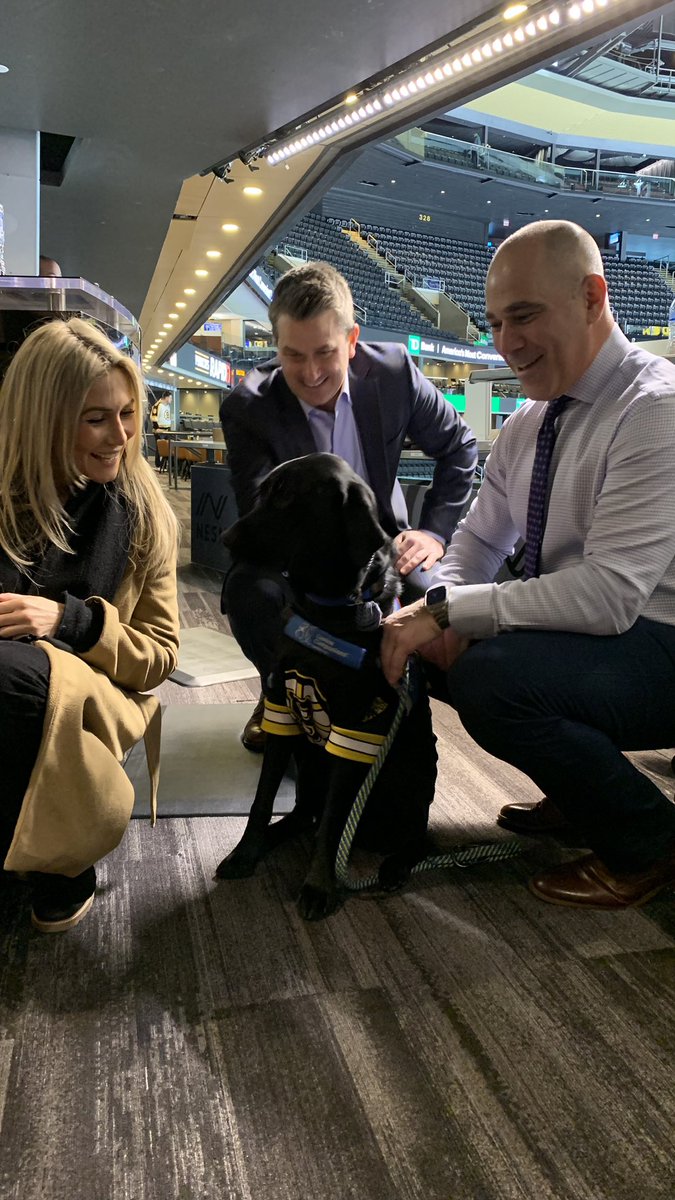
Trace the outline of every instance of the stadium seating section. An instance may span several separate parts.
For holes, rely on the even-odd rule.
[[[622,262],[609,256],[603,256],[611,305],[615,315],[622,327],[631,326],[643,327],[652,326],[667,326],[669,307],[673,300],[673,293],[655,269],[646,262],[640,261]]]
[[[282,239],[278,248],[289,246],[305,250],[308,258],[327,260],[343,273],[350,285],[356,304],[366,312],[360,323],[389,330],[428,334],[435,328],[420,312],[401,297],[396,288],[388,285],[386,272],[343,232],[349,221],[310,213],[299,221]],[[446,290],[482,331],[487,329],[484,302],[484,283],[492,252],[481,245],[421,232],[365,223],[360,226],[363,247],[369,234],[376,239],[378,252],[393,254],[399,270],[421,286],[425,277],[443,280]],[[632,331],[638,327],[666,326],[673,293],[654,267],[643,261],[621,262],[610,256],[603,256],[612,308],[621,327]],[[279,274],[267,261],[260,266],[272,287]],[[437,330],[438,336],[453,336]]]

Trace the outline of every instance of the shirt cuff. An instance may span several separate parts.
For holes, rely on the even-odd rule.
[[[454,586],[452,589],[448,603],[448,612],[451,627],[460,634],[475,639],[482,639],[495,636],[498,631],[494,603],[494,597],[498,585],[490,583]]]

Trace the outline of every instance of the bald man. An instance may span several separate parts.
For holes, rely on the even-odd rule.
[[[386,621],[382,664],[391,683],[400,678],[408,654],[417,650],[444,673],[445,696],[472,737],[487,751],[519,768],[543,790],[543,801],[506,804],[497,820],[503,827],[531,835],[568,832],[592,853],[534,876],[529,888],[540,899],[554,904],[609,910],[639,905],[675,881],[675,805],[621,753],[673,745],[675,729],[675,367],[629,343],[612,320],[600,253],[589,234],[571,222],[535,222],[511,236],[495,254],[486,281],[486,306],[496,346],[521,383],[529,401],[511,416],[487,460],[485,479],[470,512],[458,528],[437,572],[444,585]],[[493,579],[520,537],[527,541],[525,578],[496,584]]]
[[[39,273],[40,277],[62,277],[62,272],[60,266],[55,260],[47,256],[40,255],[39,260]]]

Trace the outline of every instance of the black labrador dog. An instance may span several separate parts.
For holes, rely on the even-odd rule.
[[[392,541],[379,525],[373,492],[342,459],[331,454],[312,454],[278,466],[264,479],[256,508],[233,525],[223,537],[234,558],[263,565],[285,573],[295,598],[287,614],[276,670],[264,684],[267,739],[258,786],[244,834],[237,847],[217,866],[217,878],[231,879],[251,875],[262,856],[290,836],[310,830],[314,836],[314,853],[298,902],[301,915],[308,920],[324,918],[338,906],[340,898],[333,868],[343,827],[358,792],[393,722],[400,694],[388,685],[379,667],[380,618],[390,612],[401,589]],[[428,853],[427,819],[435,788],[437,756],[426,689],[419,678],[412,688],[412,703],[403,718],[369,796],[359,828],[357,844],[386,855],[378,873],[381,887],[391,890],[404,884],[413,866]],[[294,811],[271,825],[274,798],[293,754],[297,763],[296,801]]]

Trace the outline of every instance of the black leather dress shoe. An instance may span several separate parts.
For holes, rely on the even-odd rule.
[[[507,804],[500,811],[496,821],[499,826],[521,834],[530,835],[544,835],[559,832],[573,832],[572,827],[565,819],[560,811],[548,797],[544,797],[536,803],[528,802]]]
[[[255,708],[245,726],[241,736],[241,740],[245,748],[253,753],[263,753],[267,736],[261,725],[264,713],[264,696],[262,692]]]

